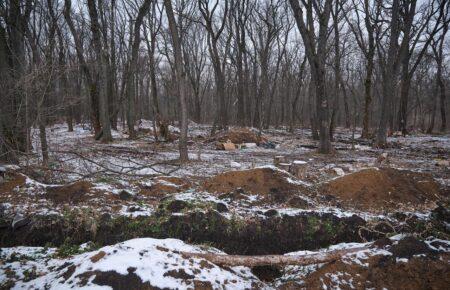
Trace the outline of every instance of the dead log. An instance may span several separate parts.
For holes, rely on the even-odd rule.
[[[357,247],[359,248],[346,249],[312,254],[304,255],[259,255],[255,256],[237,255],[228,255],[209,253],[200,253],[182,252],[182,255],[193,258],[202,258],[220,266],[230,266],[228,267],[239,266],[253,267],[260,266],[280,266],[293,265],[300,266],[331,262],[341,259],[344,255],[368,249],[368,247]]]

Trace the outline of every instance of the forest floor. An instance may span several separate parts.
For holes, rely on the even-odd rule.
[[[42,167],[38,132],[33,132],[33,152],[17,166],[5,165],[0,184],[0,289],[67,289],[73,287],[91,289],[307,289],[332,289],[445,289],[450,283],[450,135],[416,135],[390,137],[388,149],[373,149],[369,141],[352,138],[352,131],[342,128],[336,128],[333,155],[316,154],[317,142],[312,140],[310,129],[299,129],[292,133],[284,129],[266,129],[260,137],[255,130],[234,128],[210,137],[210,126],[191,123],[189,127],[189,164],[178,164],[178,128],[170,126],[173,142],[155,142],[150,121],[141,120],[137,139],[129,140],[125,130],[113,131],[114,142],[106,144],[95,141],[90,130],[80,125],[69,133],[65,124],[57,124],[47,129],[50,157],[49,167]],[[333,262],[298,266],[228,267],[214,264],[202,258],[188,258],[181,252],[250,255],[305,255],[362,247]],[[244,144],[242,148],[228,151],[218,149],[221,143],[229,140],[237,144]]]

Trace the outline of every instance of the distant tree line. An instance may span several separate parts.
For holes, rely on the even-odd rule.
[[[5,0],[0,3],[0,160],[16,162],[20,155],[31,151],[31,128],[38,129],[44,163],[49,162],[45,127],[65,119],[71,132],[78,123],[89,125],[98,141],[111,142],[112,133],[121,121],[131,137],[135,139],[137,120],[144,118],[153,120],[157,140],[166,138],[168,122],[180,121],[180,160],[187,161],[186,145],[188,120],[212,124],[213,132],[227,129],[230,125],[251,126],[263,130],[271,126],[283,128],[292,132],[299,127],[311,127],[313,138],[319,140],[319,153],[331,153],[334,129],[339,126],[350,128],[362,127],[361,138],[374,139],[374,146],[385,148],[389,132],[400,131],[406,135],[411,129],[430,133],[447,130],[449,107],[446,98],[450,81],[448,63],[449,41],[446,37],[450,20],[450,1],[440,0],[133,0]]]

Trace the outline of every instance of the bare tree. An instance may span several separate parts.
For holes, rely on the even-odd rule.
[[[326,95],[325,82],[325,67],[326,49],[328,33],[328,23],[330,18],[332,6],[332,0],[325,0],[322,6],[315,1],[302,0],[302,6],[300,6],[299,0],[289,0],[295,17],[296,22],[305,46],[305,50],[311,70],[312,76],[314,80],[316,97],[316,112],[318,120],[320,141],[319,148],[319,153],[331,153],[332,149],[329,133],[329,110],[328,99]],[[315,14],[318,20],[319,30],[318,35],[316,35],[314,19]],[[304,18],[306,12],[306,23]]]
[[[368,138],[371,136],[370,129],[370,120],[372,100],[373,99],[372,92],[372,80],[375,63],[375,54],[376,50],[375,39],[379,39],[377,34],[381,31],[377,28],[381,11],[381,1],[375,1],[363,0],[362,5],[362,10],[364,13],[364,18],[362,21],[361,19],[359,6],[362,4],[352,0],[352,4],[349,9],[354,15],[354,19],[351,19],[348,15],[348,11],[344,12],[344,15],[351,30],[355,37],[357,43],[363,54],[366,61],[366,71],[364,83],[364,90],[365,96],[363,121],[361,138]],[[365,31],[363,32],[361,21],[364,25]]]
[[[183,59],[181,43],[177,26],[175,18],[173,11],[171,0],[164,0],[164,4],[168,20],[171,36],[174,52],[175,77],[178,97],[180,110],[180,137],[179,142],[180,162],[183,163],[187,162],[189,160],[188,156],[187,143],[187,132],[188,128],[187,119],[186,90],[186,85],[185,74],[183,66]]]
[[[224,66],[226,56],[221,56],[219,50],[219,40],[221,35],[224,30],[227,18],[229,6],[228,0],[225,0],[223,4],[223,16],[216,28],[215,20],[217,9],[220,8],[220,1],[216,0],[210,9],[209,1],[205,0],[198,0],[199,10],[204,20],[203,24],[208,34],[208,46],[215,77],[216,87],[216,94],[218,102],[218,110],[217,112],[219,128],[226,129],[228,120],[226,105],[225,83]]]
[[[375,143],[375,147],[384,148],[387,144],[387,131],[388,119],[392,111],[390,104],[395,96],[396,86],[396,82],[399,66],[399,46],[398,41],[400,34],[400,18],[399,14],[400,6],[400,0],[393,0],[390,23],[389,27],[390,33],[388,45],[388,49],[386,57],[382,57],[382,43],[378,42],[379,59],[382,72],[382,76],[383,80],[382,89],[381,115],[379,121],[378,130]]]
[[[445,16],[441,19],[443,22],[443,28],[441,33],[436,40],[432,39],[431,46],[432,50],[434,59],[436,63],[437,68],[436,73],[436,83],[439,90],[440,109],[441,115],[441,122],[440,131],[445,133],[447,120],[446,115],[446,108],[445,101],[446,97],[445,84],[443,76],[443,69],[444,54],[443,49],[445,37],[448,31],[449,27],[448,17],[449,13],[449,5],[447,5],[445,9]],[[434,113],[433,115],[433,119],[427,131],[430,133],[433,131],[434,123]]]

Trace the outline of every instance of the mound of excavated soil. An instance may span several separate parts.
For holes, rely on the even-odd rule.
[[[207,252],[199,247],[189,245],[174,239],[166,239],[162,240],[147,238],[129,240],[122,243],[104,247],[97,251],[76,255],[65,260],[55,259],[50,259],[42,254],[31,261],[23,261],[22,266],[26,269],[34,269],[26,278],[18,278],[22,271],[14,269],[9,271],[10,275],[4,278],[17,288],[30,289],[96,289],[100,288],[121,290],[136,289],[150,290],[161,289],[195,289],[199,290],[212,289],[262,289],[264,284],[257,279],[247,267],[220,267],[204,259],[189,259],[180,252]],[[12,254],[2,252],[5,261],[11,259]],[[7,267],[0,264],[0,272]],[[35,253],[35,248],[28,251]]]
[[[13,193],[13,192],[16,187],[20,187],[24,185],[25,185],[26,180],[25,176],[15,172],[7,172],[5,175],[4,179],[0,184],[0,194],[9,194]]]
[[[74,202],[78,202],[85,201],[88,197],[86,196],[89,192],[92,186],[91,182],[85,181],[79,181],[70,184],[58,186],[53,186],[48,188],[45,196],[46,198],[52,200],[57,203]]]
[[[233,143],[237,144],[248,143],[254,143],[259,144],[259,143],[267,141],[267,139],[263,137],[259,137],[258,134],[246,128],[241,128],[239,129],[229,129],[231,130],[221,132],[216,135],[214,139],[219,142],[226,142],[229,140]]]
[[[153,180],[154,182],[149,186],[145,186],[140,190],[140,194],[142,195],[156,197],[163,197],[169,194],[180,192],[189,189],[192,185],[189,180],[177,177],[164,176],[162,177],[158,177]]]
[[[429,205],[438,200],[444,197],[438,185],[430,175],[426,174],[388,168],[370,168],[340,177],[319,186],[319,192],[325,195],[330,195],[338,198],[344,206],[352,207],[363,210],[372,209],[381,210],[387,208],[392,209],[405,207],[411,207],[418,208]]]
[[[289,174],[273,168],[257,168],[247,170],[226,172],[215,176],[205,181],[203,187],[207,192],[213,192],[228,193],[240,188],[246,193],[254,194],[278,196],[282,199],[298,191],[306,192],[306,188],[292,181],[290,178],[293,178]]]
[[[310,275],[305,279],[303,285],[304,289],[406,289],[410,290],[421,289],[447,289],[450,284],[450,266],[447,260],[450,258],[449,253],[434,253],[422,242],[416,240],[415,242],[407,241],[401,247],[410,252],[420,256],[412,256],[407,259],[395,255],[394,247],[386,249],[394,254],[390,255],[375,255],[365,254],[360,257],[368,257],[358,263],[357,259],[339,260],[333,263],[326,264]],[[424,254],[423,251],[417,251],[417,244],[423,244],[420,248],[425,247],[430,253]],[[280,289],[290,289],[286,287]]]

